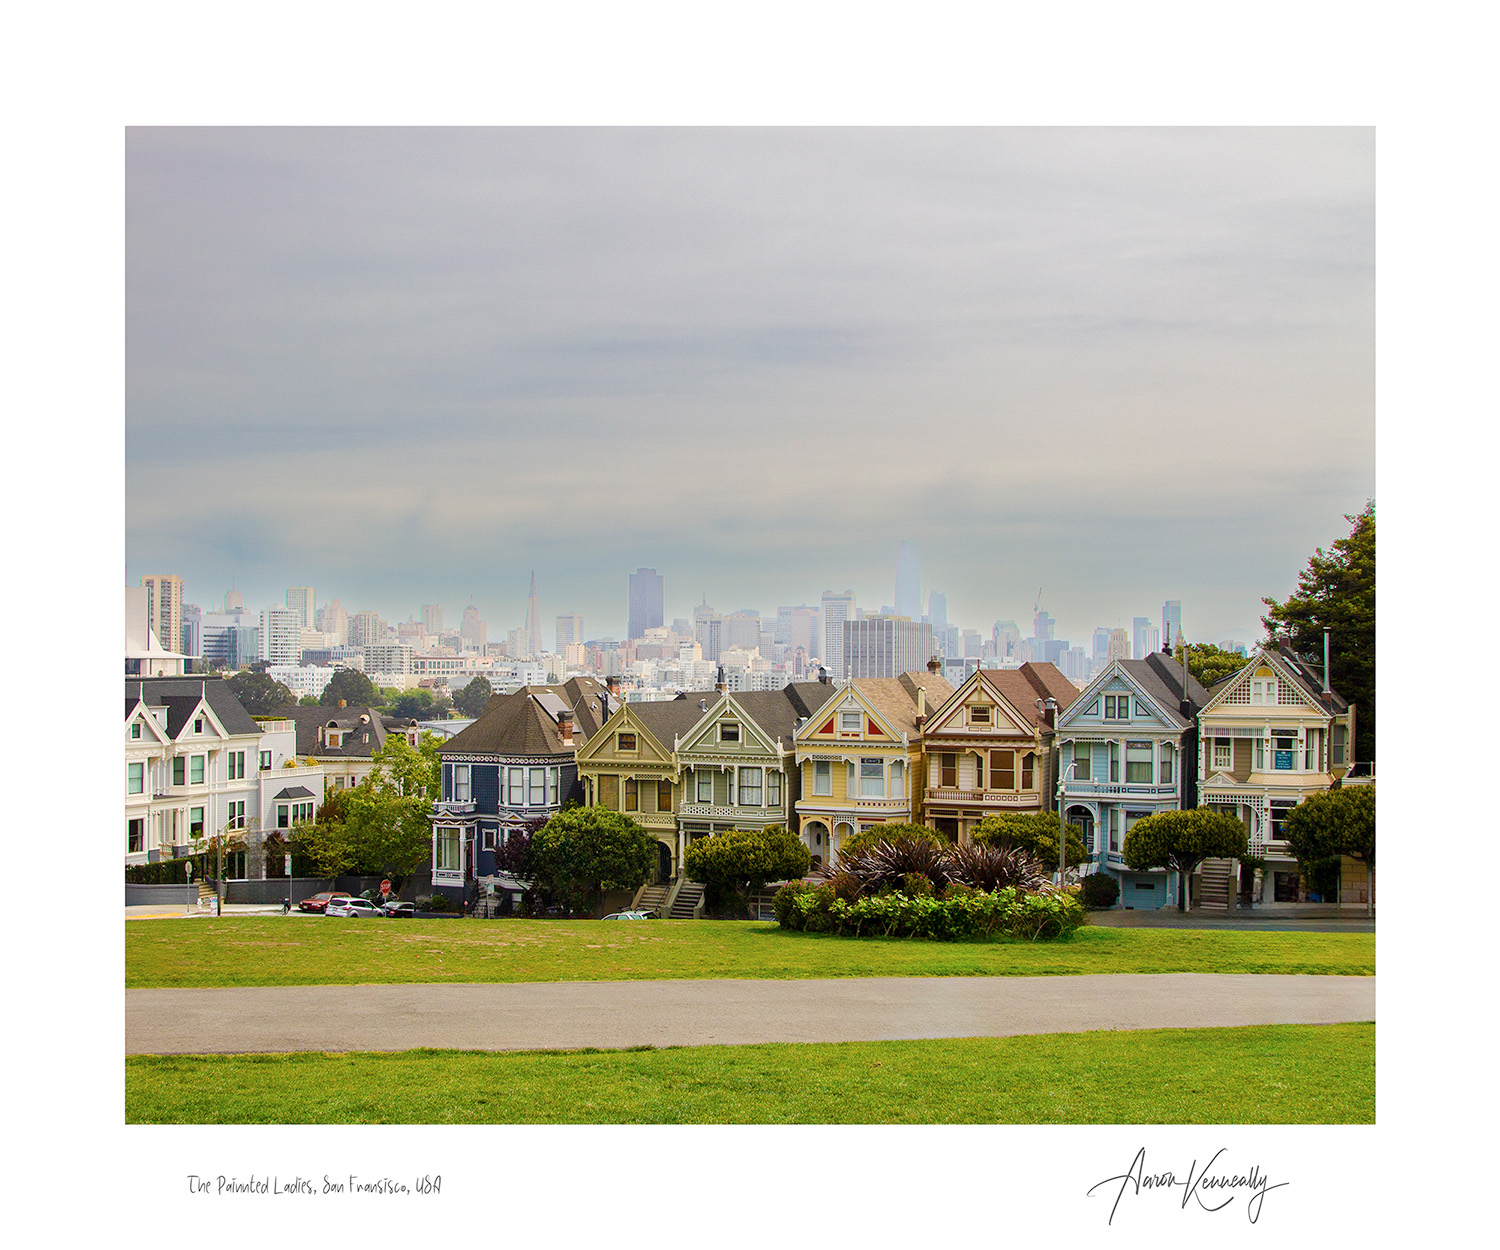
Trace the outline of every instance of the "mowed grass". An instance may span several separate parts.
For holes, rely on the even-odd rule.
[[[666,1124],[1108,1124],[1235,1124],[1374,1123],[1375,1039],[1373,1023],[1064,1034],[950,1040],[497,1053],[429,1050],[388,1053],[130,1057],[125,1061],[127,1123]]]
[[[657,979],[1032,975],[1204,972],[1374,975],[1374,934],[1271,932],[1084,927],[1067,940],[1043,942],[944,943],[913,940],[855,939],[787,931],[770,922],[447,920],[357,920],[278,916],[135,921],[126,924],[126,985],[130,988],[355,984],[532,982]]]

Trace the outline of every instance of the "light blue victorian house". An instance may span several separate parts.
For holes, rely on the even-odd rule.
[[[1125,866],[1121,853],[1126,831],[1139,819],[1156,812],[1197,806],[1197,712],[1209,701],[1208,691],[1167,654],[1155,653],[1141,660],[1115,659],[1058,716],[1056,731],[1063,804],[1067,820],[1083,828],[1085,843],[1093,849],[1092,863],[1083,871],[1106,872],[1118,880],[1122,908],[1154,909],[1175,901],[1175,875],[1164,870],[1136,873]]]

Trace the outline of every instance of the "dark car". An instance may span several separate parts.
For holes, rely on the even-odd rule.
[[[315,895],[298,903],[298,909],[307,912],[324,912],[329,902],[334,898],[343,896],[336,892],[323,892]]]
[[[415,903],[407,901],[391,900],[378,909],[383,915],[392,918],[413,918],[415,914]]]

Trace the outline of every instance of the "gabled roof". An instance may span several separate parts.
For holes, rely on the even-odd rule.
[[[1143,659],[1114,659],[1089,683],[1068,708],[1067,712],[1076,712],[1096,698],[1105,684],[1116,674],[1123,675],[1129,684],[1151,701],[1169,723],[1179,729],[1189,728],[1193,722],[1193,715],[1184,716],[1181,711],[1183,677],[1182,666],[1158,651]],[[1187,697],[1195,712],[1209,701],[1209,692],[1189,673],[1187,679]]]
[[[929,712],[948,700],[954,692],[953,686],[941,675],[925,670],[903,674],[895,678],[861,678],[850,683],[881,716],[898,736],[916,737],[920,731],[917,721],[917,691],[922,689]]]
[[[935,723],[941,715],[946,716],[956,704],[967,700],[969,690],[982,683],[1007,704],[1007,717],[1018,721],[1029,730],[1048,729],[1045,713],[1036,708],[1037,699],[1053,698],[1060,709],[1066,709],[1078,696],[1078,691],[1054,664],[1028,662],[1015,669],[978,669],[955,690],[950,686],[948,695],[940,701],[940,706],[933,706],[929,723]]]
[[[1321,665],[1316,667],[1297,656],[1284,646],[1276,648],[1261,646],[1242,667],[1213,686],[1208,701],[1216,706],[1222,705],[1229,690],[1250,680],[1252,673],[1263,664],[1268,665],[1281,676],[1290,679],[1311,705],[1334,715],[1343,715],[1349,711],[1349,701],[1332,690],[1325,698],[1322,689]]]
[[[439,746],[439,754],[497,755],[508,758],[567,755],[598,730],[621,703],[593,678],[579,677],[558,685],[526,686],[512,693],[492,695],[478,720]],[[553,695],[560,704],[574,713],[573,743],[564,745],[556,714],[547,708],[559,706],[538,696]]]
[[[126,717],[140,701],[151,707],[166,707],[168,715],[168,735],[175,740],[190,720],[201,701],[206,702],[226,733],[232,735],[257,734],[262,732],[224,679],[216,677],[130,677],[125,679]]]
[[[293,800],[311,798],[315,797],[312,791],[305,787],[300,785],[285,788],[275,795],[272,801],[281,800]]]
[[[780,739],[784,749],[790,749],[800,720],[805,721],[825,704],[841,693],[840,689],[826,682],[791,683],[780,690],[735,693],[730,696],[734,705],[771,744]],[[696,707],[702,702],[707,702],[707,710],[700,712],[700,717],[716,715],[720,709],[722,696],[716,692],[685,692],[678,697]],[[685,738],[691,728],[682,732]]]

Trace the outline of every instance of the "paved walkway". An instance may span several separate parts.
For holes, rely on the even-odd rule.
[[[422,1047],[488,1050],[848,1041],[990,1036],[1095,1030],[1359,1021],[1375,1019],[1375,977],[1223,974],[1120,974],[1083,976],[594,982],[126,990],[126,1053],[230,1053],[312,1051],[391,1051]]]

